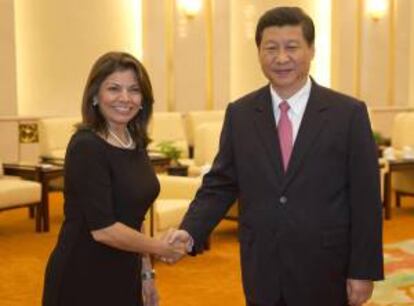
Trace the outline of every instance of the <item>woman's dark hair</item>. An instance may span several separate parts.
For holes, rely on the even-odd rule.
[[[256,29],[255,39],[257,47],[259,47],[261,43],[263,31],[269,27],[276,26],[280,27],[288,25],[292,26],[299,25],[302,27],[302,31],[305,39],[308,44],[308,46],[312,46],[314,44],[315,36],[315,31],[314,24],[312,20],[301,8],[297,7],[277,7],[272,9],[271,9],[264,13],[259,20]]]
[[[103,55],[96,61],[91,70],[84,90],[82,102],[82,122],[77,129],[89,129],[107,135],[108,131],[107,123],[100,111],[98,106],[94,106],[93,102],[102,84],[108,76],[115,72],[120,71],[131,70],[135,73],[142,95],[142,108],[135,117],[131,119],[127,126],[129,131],[137,146],[145,149],[149,142],[147,130],[148,123],[152,114],[154,101],[151,83],[147,72],[143,65],[133,56],[127,53],[121,52],[110,52]]]

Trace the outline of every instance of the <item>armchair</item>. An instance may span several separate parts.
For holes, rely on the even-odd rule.
[[[215,122],[223,124],[224,119],[224,114],[225,114],[224,110],[205,110],[203,111],[191,111],[185,114],[184,117],[185,128],[187,141],[191,152],[190,156],[193,156],[195,144],[196,132],[198,128],[202,125],[206,123],[211,123]]]
[[[66,149],[71,137],[75,131],[75,126],[81,122],[81,118],[77,116],[70,117],[58,117],[39,119],[39,140],[40,158],[45,162],[54,164],[63,165],[66,152]],[[63,176],[50,181],[50,188],[54,190],[63,190]]]
[[[198,126],[195,132],[194,139],[194,162],[190,165],[189,172],[190,176],[195,176],[203,174],[211,166],[216,155],[218,150],[222,124],[221,122],[212,122],[208,123],[204,123]]]
[[[191,201],[194,197],[196,192],[201,184],[201,178],[174,176],[170,176],[163,174],[159,174],[158,177],[161,187],[159,196],[153,205],[153,213],[152,224],[153,234],[156,237],[160,236],[170,228],[174,227],[178,227],[188,208]]]
[[[62,117],[46,118],[39,120],[39,142],[40,152],[41,158],[45,160],[60,161],[62,162],[65,156],[67,146],[72,135],[75,131],[75,125],[81,122],[81,118],[76,116],[74,117]]]
[[[205,123],[198,126],[195,133],[194,138],[194,164],[190,167],[189,171],[190,175],[201,175],[207,171],[208,171],[211,166],[218,151],[221,132],[222,126],[222,122],[218,121],[213,122]],[[230,209],[226,215],[226,218],[230,220],[238,220],[239,211],[239,206],[236,202]]]
[[[152,141],[148,149],[157,151],[157,145],[162,142],[167,141],[172,141],[176,147],[182,151],[182,157],[186,158],[189,156],[188,149],[188,143],[186,139],[183,121],[182,114],[178,112],[154,112],[149,127],[149,134]]]
[[[412,132],[414,129],[414,113],[404,112],[406,113],[400,113],[395,116],[393,124],[391,142],[395,152],[396,158],[402,158],[402,152],[404,147],[407,146],[414,148],[414,138]],[[392,187],[395,192],[396,196],[396,206],[399,207],[401,206],[401,198],[404,196],[414,196],[414,171],[408,170],[403,172],[395,172],[392,176]]]
[[[37,182],[27,181],[16,176],[4,175],[2,163],[0,159],[0,212],[12,209],[24,207],[34,210],[35,226],[37,232],[41,232],[41,184]],[[33,215],[31,212],[30,214],[31,218]]]

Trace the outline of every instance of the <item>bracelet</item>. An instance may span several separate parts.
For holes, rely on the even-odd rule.
[[[144,280],[150,280],[155,279],[155,271],[153,268],[152,270],[142,271],[141,274],[141,279]]]

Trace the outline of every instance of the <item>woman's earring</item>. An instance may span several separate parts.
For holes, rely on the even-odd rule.
[[[93,98],[93,103],[92,104],[93,106],[97,106],[98,104],[98,99],[95,95]]]

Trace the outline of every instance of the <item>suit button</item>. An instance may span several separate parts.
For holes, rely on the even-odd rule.
[[[280,204],[286,204],[288,200],[286,196],[281,196],[279,200]]]

